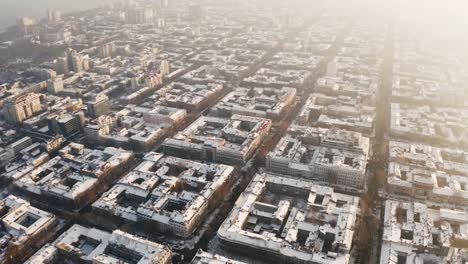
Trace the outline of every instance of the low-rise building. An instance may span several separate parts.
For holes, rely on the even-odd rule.
[[[218,75],[219,72],[217,68],[211,65],[204,65],[196,69],[192,70],[185,74],[181,77],[181,81],[188,84],[204,84],[202,85],[211,84],[219,84],[224,86],[227,82],[226,80],[226,76]]]
[[[199,251],[190,263],[191,264],[247,264],[245,263],[240,261],[236,261],[219,255],[216,255],[201,251]]]
[[[468,119],[468,110],[455,108],[444,107],[430,107],[428,106],[414,107],[408,105],[392,103],[391,106],[391,115],[390,132],[391,136],[399,138],[421,142],[449,144],[456,146],[462,145],[468,148],[468,126],[465,121]]]
[[[460,150],[434,147],[429,145],[390,141],[389,148],[389,157],[387,187],[387,191],[394,194],[408,196],[416,199],[429,201],[442,204],[447,203],[464,206],[468,200],[468,153]]]
[[[334,128],[330,129],[293,126],[288,130],[288,135],[282,138],[274,150],[268,154],[266,162],[266,168],[270,171],[320,182],[324,184],[330,184],[338,188],[349,188],[361,190],[364,186],[366,181],[366,167],[369,156],[370,142],[369,138],[363,136],[359,133]]]
[[[296,96],[296,89],[285,87],[281,89],[267,88],[238,88],[236,89],[221,100],[218,104],[213,107],[212,111],[218,116],[225,117],[229,117],[235,114],[258,117],[267,118],[273,120],[280,120],[286,112],[287,108],[295,102]]]
[[[171,263],[172,253],[171,248],[124,232],[120,230],[116,230],[110,233],[94,228],[89,228],[75,224],[61,235],[58,239],[51,244],[45,246],[28,260],[25,264],[40,264],[81,263],[110,264],[117,263],[154,264],[167,264]]]
[[[133,161],[133,153],[131,152],[109,147],[103,150],[86,149],[83,145],[72,143],[60,150],[58,156],[52,159],[29,172],[14,182],[14,187],[29,197],[33,203],[37,203],[54,208],[59,208],[71,210],[77,210],[97,199],[97,195],[101,193],[120,177],[128,168]]]
[[[372,131],[375,114],[375,108],[371,106],[367,106],[362,103],[359,98],[356,98],[348,96],[331,96],[315,93],[310,95],[310,96],[301,110],[296,120],[296,124],[307,126],[317,126],[329,128],[334,127],[363,133],[370,135]]]
[[[84,131],[88,141],[96,143],[140,151],[149,151],[158,143],[164,139],[170,130],[175,129],[186,120],[187,110],[163,106],[157,106],[153,108],[142,107],[133,105],[127,105],[124,109],[112,115],[103,116],[91,121],[85,126]]]
[[[334,192],[332,188],[316,185],[307,181],[266,174],[257,174],[244,192],[240,195],[231,212],[218,231],[218,236],[223,244],[231,250],[241,250],[243,254],[257,256],[261,254],[263,260],[267,259],[279,263],[349,263],[350,259],[349,253],[351,248],[359,202],[359,198]]]
[[[397,263],[463,263],[468,255],[467,251],[463,249],[468,242],[468,213],[461,211],[448,210],[443,208],[439,209],[432,209],[421,203],[387,200],[385,203],[385,208],[382,244],[380,263],[384,264]]]
[[[109,218],[114,218],[116,223],[138,225],[137,229],[145,227],[151,232],[159,232],[183,238],[191,236],[203,220],[207,213],[217,206],[222,199],[228,192],[233,181],[234,168],[230,166],[217,164],[205,164],[173,157],[164,156],[158,153],[149,153],[144,158],[142,163],[117,183],[112,189],[107,192],[97,201],[93,205],[93,210],[97,215],[104,216],[105,224],[109,224]]]
[[[312,71],[318,68],[318,66],[322,59],[323,58],[319,56],[315,56],[309,55],[312,53],[288,52],[279,52],[272,57],[270,61],[267,62],[265,66],[271,68],[282,69],[289,70],[287,69],[305,70]]]
[[[272,124],[271,120],[267,119],[237,115],[234,115],[230,118],[223,118],[203,116],[172,138],[166,139],[162,145],[163,150],[166,154],[199,160],[203,160],[231,164],[244,164],[251,158],[268,134]]]
[[[432,202],[447,203],[458,205],[465,205],[468,200],[468,176],[452,175],[445,172],[415,167],[416,166],[406,165],[394,162],[390,162],[388,171],[387,188],[388,191],[395,194],[408,196],[422,200],[427,200]]]
[[[42,247],[50,237],[56,232],[56,228],[58,221],[55,215],[36,208],[30,205],[27,201],[12,195],[11,195],[0,201],[0,215],[1,219],[0,236],[0,262],[5,263],[21,262],[29,253],[31,249]]]
[[[7,181],[16,180],[22,177],[27,173],[41,165],[49,160],[49,156],[46,147],[36,142],[31,145],[24,148],[20,151],[18,157],[10,162],[5,166],[5,173],[1,175],[2,179]]]
[[[198,111],[203,109],[209,105],[213,100],[220,96],[224,89],[222,85],[213,83],[205,84],[190,84],[175,82],[163,88],[157,92],[157,101],[163,104],[171,107],[180,108],[184,109],[188,111]]]
[[[331,96],[348,96],[354,98],[360,98],[362,103],[365,105],[374,106],[375,104],[376,94],[378,86],[378,79],[365,76],[361,75],[354,75],[346,74],[343,76],[335,77],[331,76],[327,76],[320,78],[316,81],[315,88],[316,92],[326,95]]]
[[[10,165],[10,162],[15,159],[16,156],[19,155],[22,150],[31,146],[32,144],[32,139],[29,137],[24,137],[17,140],[15,141],[10,144],[3,147],[0,147],[0,167],[4,167]],[[6,137],[7,141],[9,141],[8,137],[7,139]]]
[[[261,68],[252,76],[248,77],[243,80],[242,85],[248,87],[275,87],[279,89],[286,87],[291,87],[299,89],[306,89],[310,88],[307,82],[311,76],[311,72],[306,70],[298,70],[288,69],[288,70],[268,68]]]

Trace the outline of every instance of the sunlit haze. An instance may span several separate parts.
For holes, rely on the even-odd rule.
[[[0,0],[0,264],[121,264],[468,264],[468,0],[45,0]]]

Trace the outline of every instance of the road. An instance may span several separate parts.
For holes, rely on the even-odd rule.
[[[390,126],[390,119],[391,115],[390,106],[391,91],[393,83],[393,69],[394,47],[394,30],[393,21],[390,21],[388,28],[385,44],[384,60],[382,65],[380,82],[377,97],[377,101],[375,129],[375,136],[373,140],[373,154],[370,161],[370,168],[372,177],[368,182],[368,198],[373,205],[368,212],[368,217],[372,218],[375,225],[369,227],[376,230],[369,230],[369,233],[374,234],[369,241],[370,254],[368,259],[362,258],[359,263],[379,263],[381,245],[382,229],[383,225],[382,206],[383,201],[379,198],[379,189],[385,187],[387,172],[388,150],[388,137]]]

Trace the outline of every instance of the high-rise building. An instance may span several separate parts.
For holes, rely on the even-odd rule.
[[[56,77],[58,78],[53,78],[48,81],[47,84],[47,88],[48,92],[52,94],[56,94],[64,90],[64,87],[62,77]]]
[[[131,81],[131,86],[132,90],[135,90],[140,84],[140,82],[138,78],[134,77],[132,79],[131,77],[130,83]]]
[[[98,52],[99,56],[103,58],[112,56],[114,50],[114,46],[113,43],[106,43],[98,48]]]
[[[83,71],[83,62],[81,56],[80,56],[76,54],[72,54],[71,57],[71,62],[72,68],[74,72],[79,72]]]
[[[24,94],[13,98],[6,101],[3,107],[3,114],[6,121],[12,124],[18,124],[31,117],[38,112],[42,111],[40,96],[39,94],[30,93],[28,94]]]
[[[338,66],[336,61],[332,61],[327,64],[327,70],[326,75],[329,77],[336,77],[338,69]]]
[[[160,7],[163,8],[168,8],[169,6],[169,0],[160,0]]]
[[[164,76],[170,73],[170,65],[168,60],[163,60],[164,61],[161,61],[160,69],[160,73],[163,77]]]
[[[57,134],[62,134],[60,135],[68,136],[79,131],[83,129],[84,123],[85,118],[84,113],[80,111],[81,112],[69,113],[59,114],[50,116],[47,118],[49,129],[50,130]]]
[[[60,74],[67,74],[71,71],[70,70],[68,62],[68,58],[66,57],[60,57],[56,60],[56,64],[55,67],[56,71]]]
[[[52,78],[56,78],[57,76],[57,75],[56,71],[49,69],[34,67],[27,70],[27,72],[31,74],[40,81],[44,81],[48,80]]]
[[[34,34],[38,32],[38,23],[36,19],[28,17],[22,17],[17,19],[17,26],[21,29],[23,34],[27,35],[30,34]]]
[[[54,23],[57,22],[61,21],[62,17],[62,15],[60,11],[52,9],[47,9],[46,15],[47,13],[47,18],[48,22]]]
[[[89,71],[90,67],[90,59],[88,55],[82,56],[80,54],[81,60],[82,71]]]
[[[153,10],[149,8],[145,8],[141,7],[142,8],[132,8],[127,10],[125,14],[126,20],[127,23],[132,24],[144,24],[151,23],[153,20]]]
[[[88,113],[89,117],[96,118],[102,115],[105,115],[110,109],[109,100],[107,96],[103,94],[97,94],[92,100],[87,103]]]
[[[73,71],[76,73],[89,70],[90,66],[89,61],[89,59],[88,55],[84,56],[75,51],[75,50],[70,49],[66,51],[67,61],[69,70]]]
[[[201,6],[202,5],[192,3],[188,5],[188,18],[193,22],[199,22],[202,18],[203,14],[203,10]]]
[[[166,22],[164,18],[159,18],[157,21],[157,26],[160,28],[164,28],[166,26]]]
[[[84,71],[88,71],[90,68],[90,63],[88,55],[84,56],[71,49],[68,49],[65,53],[64,51],[64,56],[57,58],[55,66],[56,71],[60,74],[67,74],[71,71],[75,72],[76,73]]]
[[[22,150],[29,146],[33,143],[31,138],[29,137],[25,137],[15,142],[9,146],[13,151],[13,152],[16,156]]]

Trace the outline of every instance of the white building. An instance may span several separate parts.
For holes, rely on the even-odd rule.
[[[133,153],[125,150],[107,147],[103,151],[85,148],[82,144],[72,143],[61,149],[56,157],[35,168],[18,179],[13,183],[15,187],[20,189],[28,196],[36,202],[55,208],[59,208],[69,210],[77,210],[90,203],[97,198],[96,194],[102,193],[103,189],[107,188],[125,172],[133,161]]]
[[[418,203],[387,200],[385,204],[385,211],[383,233],[383,241],[380,262],[381,264],[412,263],[464,263],[468,258],[468,252],[462,245],[468,243],[468,213],[461,211],[456,211],[445,209],[430,209],[426,205]]]
[[[41,247],[56,231],[55,229],[58,223],[58,219],[52,214],[34,207],[24,200],[15,196],[11,195],[0,201],[0,211],[2,212],[0,232],[1,241],[0,258],[0,262],[5,263],[9,263],[9,261],[21,261],[28,253],[31,247]]]
[[[171,155],[200,160],[210,161],[229,164],[244,164],[251,158],[268,134],[272,124],[271,120],[267,119],[237,115],[234,115],[230,118],[222,118],[203,116],[172,138],[166,139],[162,145],[164,153]]]
[[[351,248],[359,202],[359,198],[353,196],[335,193],[332,188],[316,185],[306,181],[265,174],[257,174],[246,189],[238,199],[230,214],[218,231],[218,236],[226,247],[231,250],[240,250],[243,254],[257,256],[261,254],[263,259],[267,259],[277,263],[299,263],[344,264],[349,263],[349,252]]]
[[[153,152],[146,155],[142,163],[118,182],[114,187],[107,192],[97,201],[93,205],[93,210],[96,214],[104,217],[104,224],[118,223],[136,225],[141,229],[145,224],[151,228],[150,232],[156,231],[184,238],[190,237],[203,220],[207,212],[215,208],[227,193],[233,183],[234,167],[218,164],[206,164],[178,158],[165,156]],[[115,219],[113,222],[108,219]]]
[[[75,224],[61,235],[57,240],[50,245],[45,246],[26,262],[28,264],[53,264],[73,262],[101,264],[129,263],[144,264],[167,264],[171,263],[172,252],[169,247],[117,230],[110,233],[94,228],[89,228]]]
[[[316,128],[297,126],[291,126],[288,132],[288,135],[282,138],[274,150],[268,154],[266,162],[266,168],[270,171],[315,181],[325,184],[329,184],[335,187],[345,189],[363,189],[366,179],[366,168],[370,147],[369,138],[362,136],[360,133],[337,129],[332,129]]]

